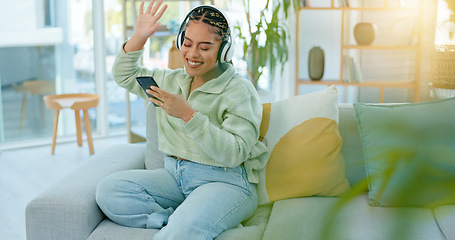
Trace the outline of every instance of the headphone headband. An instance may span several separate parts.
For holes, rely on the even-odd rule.
[[[232,26],[230,21],[226,14],[223,13],[220,9],[215,6],[211,5],[201,5],[192,9],[186,16],[182,22],[180,26],[176,41],[176,46],[179,50],[183,44],[185,36],[185,28],[188,22],[189,17],[195,12],[201,9],[207,8],[216,12],[222,16],[226,20],[227,24],[228,33],[229,37],[222,42],[218,55],[218,59],[221,63],[228,62],[232,59],[233,53],[233,48],[231,48],[232,44],[231,27]]]

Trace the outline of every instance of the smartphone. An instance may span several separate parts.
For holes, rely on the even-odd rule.
[[[149,76],[143,76],[139,77],[136,77],[136,79],[139,84],[148,97],[151,98],[151,97],[157,100],[161,101],[161,100],[155,97],[154,97],[146,92],[147,89],[150,89],[151,86],[154,86],[159,87],[157,83],[156,82],[153,77]],[[158,105],[154,104],[155,106],[159,107]]]

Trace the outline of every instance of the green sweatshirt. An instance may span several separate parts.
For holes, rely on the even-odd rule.
[[[260,126],[262,118],[262,105],[256,90],[248,80],[235,73],[234,67],[230,64],[225,72],[218,77],[209,81],[188,95],[192,78],[182,69],[173,70],[169,69],[147,69],[139,64],[144,50],[126,53],[122,49],[116,59],[112,70],[114,78],[118,85],[143,98],[148,98],[136,81],[137,76],[152,76],[161,88],[171,93],[183,96],[198,113],[187,123],[180,119],[170,116],[160,108],[156,108],[158,129],[159,149],[164,153],[181,157],[198,163],[215,166],[233,168],[243,163],[248,175],[248,180],[253,183],[258,183],[259,178],[258,172],[266,166],[269,154],[265,145],[258,140]]]

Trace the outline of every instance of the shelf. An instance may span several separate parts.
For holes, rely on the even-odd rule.
[[[301,7],[300,10],[342,10],[348,7]]]
[[[416,45],[411,45],[407,46],[403,45],[367,45],[369,46],[361,45],[343,45],[343,48],[346,49],[353,49],[372,50],[415,50],[419,47]]]
[[[344,83],[338,80],[316,80],[300,79],[301,80],[297,81],[297,84],[302,85],[334,85],[339,85]]]
[[[391,0],[385,0],[384,4],[379,4],[375,7],[359,7],[368,0],[363,0],[354,6],[337,7],[336,3],[340,1],[332,0],[325,6],[309,6],[301,7],[297,13],[296,36],[297,34],[295,48],[297,53],[301,53],[300,50],[299,31],[301,31],[300,25],[305,24],[311,24],[312,20],[300,21],[300,16],[308,16],[312,18],[316,21],[320,18],[317,11],[335,11],[340,23],[340,44],[338,47],[340,56],[336,55],[336,57],[341,57],[340,61],[339,74],[331,73],[330,79],[322,79],[319,81],[311,81],[307,76],[299,75],[303,66],[300,65],[300,58],[306,58],[309,56],[296,56],[295,65],[295,94],[299,95],[299,86],[304,85],[331,85],[365,87],[373,87],[379,89],[379,102],[384,102],[385,88],[410,88],[414,93],[414,102],[420,101],[420,92],[422,49],[423,48],[422,37],[422,32],[418,31],[408,46],[404,44],[400,45],[397,43],[407,43],[403,41],[393,43],[389,43],[390,45],[379,44],[365,45],[357,45],[349,30],[353,27],[356,22],[369,21],[381,21],[381,16],[387,18],[389,13],[399,16],[405,13],[413,16],[424,12],[424,0],[417,0],[419,3],[415,5],[400,6],[391,4]],[[393,56],[397,55],[392,51],[411,51],[409,56],[405,56],[407,61],[416,61],[411,69],[406,69],[415,73],[411,79],[392,79],[397,76],[401,76],[400,69],[395,70],[399,72],[394,74],[380,73],[385,78],[377,79],[363,79],[362,83],[348,82],[343,82],[342,78],[347,79],[345,72],[350,65],[346,66],[345,55],[355,58],[357,64],[361,65],[360,69],[365,70],[361,67],[366,64],[366,72],[373,74],[372,72],[367,72],[374,70],[375,64],[372,64],[373,58],[361,58],[366,54],[371,54],[363,50],[379,51],[383,55]],[[419,30],[423,27],[423,22],[420,20],[415,23]],[[318,30],[315,28],[307,28],[314,32]],[[317,14],[308,14],[314,10]],[[359,74],[354,68],[355,74]],[[371,12],[373,16],[368,16]],[[378,32],[380,35],[385,33]],[[372,52],[373,55],[378,52]],[[381,51],[388,51],[383,53]],[[329,58],[332,56],[325,56]]]
[[[0,47],[14,47],[37,46],[41,46],[56,45],[61,43],[63,39],[63,34],[61,28],[42,28],[38,29],[23,31],[0,31],[1,38],[0,39]]]
[[[416,7],[344,7],[343,10],[356,11],[417,11],[420,9]]]
[[[353,11],[417,11],[420,9],[417,7],[301,7],[300,10],[334,10]]]
[[[381,81],[376,81],[357,83],[350,83],[337,80],[320,80],[316,81],[300,79],[297,83],[297,84],[302,85],[340,85],[349,86],[370,87],[376,87],[397,88],[414,88],[416,83],[412,82],[408,82],[391,80]]]

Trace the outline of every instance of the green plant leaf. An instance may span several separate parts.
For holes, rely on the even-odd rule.
[[[243,1],[246,10],[245,13],[248,23],[254,25],[254,29],[243,30],[239,25],[234,28],[238,33],[237,37],[243,44],[244,60],[247,61],[248,74],[255,87],[259,79],[266,67],[269,69],[273,80],[273,74],[279,66],[284,73],[284,65],[288,60],[289,50],[287,46],[287,42],[289,37],[285,30],[287,26],[286,21],[290,15],[290,10],[295,11],[300,8],[299,4],[299,0],[279,0],[273,1],[273,7],[271,7],[271,1],[267,0],[266,6],[260,12],[259,20],[255,23],[251,23],[251,17],[249,13],[249,1]],[[259,45],[260,41],[264,46]],[[282,18],[283,14],[285,18]]]

